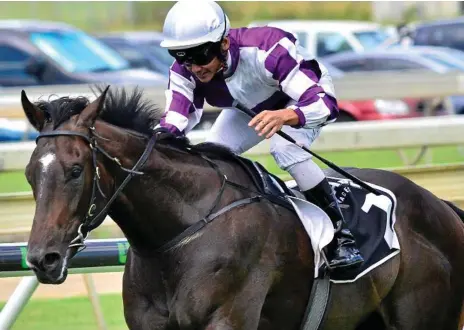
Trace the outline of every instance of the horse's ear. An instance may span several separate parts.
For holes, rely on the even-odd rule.
[[[44,111],[42,110],[37,106],[30,102],[24,90],[22,90],[21,95],[21,101],[23,109],[31,125],[37,129],[40,132],[43,127],[45,116]]]
[[[104,91],[103,91],[99,97],[92,102],[83,110],[79,116],[77,125],[80,125],[89,127],[94,125],[94,123],[101,111],[103,107],[105,100],[106,95],[108,90],[110,86],[108,85]]]

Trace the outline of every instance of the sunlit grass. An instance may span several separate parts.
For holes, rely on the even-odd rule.
[[[359,151],[331,152],[321,153],[321,155],[339,166],[362,167],[382,168],[399,167],[404,165],[401,158],[397,152],[393,150],[372,150],[370,151]],[[30,187],[25,178],[24,171],[16,171],[14,172],[0,172],[0,193],[5,193],[25,191],[29,191]],[[458,151],[458,147],[454,146],[440,147],[432,148],[432,164],[454,163],[464,162],[464,153]],[[287,174],[283,170],[279,169],[271,155],[249,157],[260,162],[271,172],[278,175]],[[416,147],[406,150],[406,154],[411,158],[419,151]],[[318,161],[322,168],[326,166]],[[423,160],[420,164],[424,164]]]
[[[91,303],[87,297],[72,297],[74,298],[56,299],[33,299],[29,301],[12,328],[12,330],[60,330],[64,329],[69,330],[93,330],[97,329],[97,323],[94,317]],[[128,329],[125,323],[123,313],[122,299],[120,294],[112,294],[110,295],[101,295],[100,300],[106,324],[108,330],[119,330]],[[4,303],[0,303],[0,308],[3,307]]]

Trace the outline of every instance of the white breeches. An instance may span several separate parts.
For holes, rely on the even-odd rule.
[[[276,134],[270,139],[270,152],[274,158],[278,166],[282,169],[289,172],[299,186],[301,190],[306,190],[311,188],[318,184],[325,176],[321,169],[312,159],[311,155],[292,143]],[[265,138],[258,136],[254,128],[247,126],[251,118],[237,109],[223,109],[211,129],[206,141],[225,145],[235,153],[239,155],[245,152],[256,145]],[[319,136],[321,128],[307,129],[303,128],[297,129],[290,126],[283,126],[282,131],[288,134],[300,144],[309,148],[313,141]]]

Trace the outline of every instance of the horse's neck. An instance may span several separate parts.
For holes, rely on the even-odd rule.
[[[162,245],[173,238],[187,227],[203,218],[213,205],[224,179],[203,159],[197,156],[171,148],[162,144],[157,144],[142,170],[146,175],[134,177],[130,183],[126,186],[110,209],[110,216],[120,227],[131,244],[140,250],[151,250]],[[123,159],[123,166],[131,168],[143,152],[146,144],[137,138],[128,136],[120,135],[120,137],[113,135],[110,141],[99,143],[110,155]],[[106,159],[105,168],[114,179],[114,190],[119,186],[127,174]],[[237,197],[237,192],[226,192],[221,200],[220,206]],[[131,150],[131,156],[127,157],[127,150]]]

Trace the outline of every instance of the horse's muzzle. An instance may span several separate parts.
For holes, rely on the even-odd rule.
[[[27,263],[29,267],[33,270],[39,282],[45,284],[59,284],[63,283],[67,276],[67,269],[66,264],[67,258],[63,258],[59,252],[55,252],[39,253],[29,252],[27,258]]]

